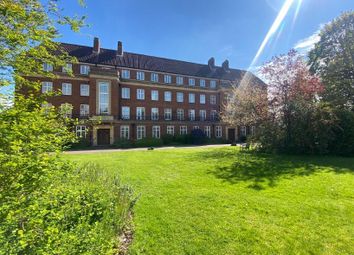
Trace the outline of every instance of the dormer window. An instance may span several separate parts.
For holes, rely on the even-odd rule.
[[[125,79],[130,79],[130,70],[122,70],[122,72],[121,77]]]
[[[171,75],[164,75],[164,83],[168,83],[167,84],[171,83]]]
[[[151,73],[151,81],[154,82],[158,82],[158,78],[159,78],[157,73]]]
[[[189,78],[189,86],[195,86],[195,79],[193,78]]]
[[[144,72],[140,71],[138,71],[137,74],[137,80],[145,80],[145,76]]]
[[[80,74],[84,75],[88,75],[90,70],[90,67],[87,65],[80,65]]]
[[[72,64],[71,63],[67,63],[66,65],[62,67],[62,72],[67,73],[73,72],[72,71]]]
[[[54,71],[53,70],[53,65],[48,63],[43,63],[43,71],[50,72]]]
[[[210,83],[210,88],[216,88],[216,81],[215,80],[211,80]]]
[[[201,79],[200,82],[200,87],[205,87],[205,83],[206,84],[204,79]]]
[[[177,85],[183,85],[183,77],[182,76],[178,76],[177,75],[176,80]]]

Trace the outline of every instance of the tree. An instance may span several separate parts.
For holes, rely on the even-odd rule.
[[[314,49],[309,52],[309,63],[311,67],[311,71],[321,77],[322,81],[326,88],[323,94],[323,100],[330,102],[333,106],[353,110],[354,100],[354,11],[350,11],[344,13],[339,17],[324,26],[324,27],[320,32],[320,41],[316,43]]]

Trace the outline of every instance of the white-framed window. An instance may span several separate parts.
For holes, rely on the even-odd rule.
[[[52,107],[52,104],[50,103],[42,103],[41,106],[45,114],[48,114]]]
[[[217,120],[218,116],[218,115],[216,110],[211,110],[211,114],[210,112],[211,116],[211,120],[213,121]]]
[[[48,93],[53,91],[53,83],[48,81],[44,81],[46,82],[42,82],[42,93]]]
[[[72,84],[70,83],[62,83],[62,95],[72,95]]]
[[[99,114],[109,114],[109,83],[105,82],[99,82],[98,86],[99,88]]]
[[[199,97],[200,101],[200,104],[205,104],[206,102],[206,98],[205,94],[200,94],[200,99]]]
[[[206,83],[204,79],[201,79],[200,82],[200,87],[205,87],[206,85]]]
[[[72,113],[73,107],[71,104],[67,103],[64,103],[60,105],[60,113],[61,113],[63,117],[70,118],[72,117]]]
[[[215,135],[217,138],[221,138],[222,136],[222,127],[220,126],[216,126],[215,129]]]
[[[129,125],[124,125],[120,126],[120,138],[123,139],[129,140],[130,136],[129,135]]]
[[[87,104],[80,104],[80,116],[88,116],[89,114],[89,105]]]
[[[165,91],[164,94],[164,101],[169,102],[173,101],[172,100],[172,92],[170,91]]]
[[[199,129],[199,126],[193,126],[193,130]]]
[[[137,80],[145,80],[145,73],[142,71],[137,71]]]
[[[206,119],[206,110],[200,110],[199,113],[200,121],[205,121]]]
[[[86,65],[80,65],[80,74],[84,75],[88,75],[90,71],[90,66]]]
[[[204,128],[204,132],[207,137],[210,138],[211,138],[211,127],[209,126],[205,126]]]
[[[161,132],[160,131],[160,126],[152,126],[152,137],[154,138],[158,138],[159,140]]]
[[[53,70],[53,65],[48,63],[43,63],[43,71],[50,72],[54,71]]]
[[[121,98],[124,99],[130,99],[130,88],[124,87],[122,87],[121,94]]]
[[[195,103],[195,94],[193,93],[189,93],[189,103]]]
[[[180,135],[186,135],[188,133],[187,126],[180,126]]]
[[[184,100],[184,96],[183,92],[177,92],[176,97],[178,98],[176,98],[178,103],[182,103]]]
[[[158,82],[159,80],[159,75],[156,73],[151,73],[151,81],[154,82]]]
[[[130,79],[130,70],[124,70],[126,69],[122,70],[122,78],[126,79]]]
[[[170,125],[168,125],[166,131],[167,134],[170,135],[174,135],[174,126]]]
[[[193,109],[189,109],[188,112],[188,116],[190,121],[194,121],[195,119],[195,110]]]
[[[176,80],[177,85],[183,85],[184,81],[184,80],[182,76],[178,76],[177,75]]]
[[[151,90],[151,100],[154,101],[158,101],[159,99],[159,94],[158,90]]]
[[[159,118],[159,109],[157,108],[151,108],[151,120],[158,120]]]
[[[172,120],[172,109],[170,108],[165,108],[164,111],[164,119],[167,120]]]
[[[210,88],[216,88],[216,81],[215,80],[211,80],[210,83]]]
[[[89,91],[90,93],[89,89],[89,85],[87,84],[80,84],[80,96],[89,96]]]
[[[177,120],[181,120],[179,121],[184,120],[184,109],[177,109]]]
[[[256,127],[255,126],[251,126],[250,133],[251,131],[251,135],[255,135]]]
[[[139,120],[145,120],[145,107],[137,107],[136,110],[136,119]]]
[[[145,90],[143,89],[137,89],[137,99],[140,100],[144,100],[145,98]]]
[[[164,75],[164,83],[168,83],[167,84],[171,83],[171,75]]]
[[[216,103],[216,95],[210,95],[210,104],[215,105]]]
[[[124,120],[129,120],[130,118],[130,107],[126,106],[122,106],[121,109],[121,118]]]
[[[72,72],[72,63],[66,63],[66,65],[62,67],[62,72],[67,73]]]
[[[189,86],[195,86],[195,79],[193,78],[189,78],[188,82],[189,84]]]
[[[76,136],[80,138],[86,138],[87,134],[87,130],[86,126],[82,125],[77,125],[76,128]]]
[[[241,126],[240,128],[240,132],[241,136],[246,136],[247,135],[247,131],[246,126]]]
[[[145,126],[143,126],[139,125],[138,127],[137,125],[137,138],[138,140],[142,139],[146,137],[146,133]]]

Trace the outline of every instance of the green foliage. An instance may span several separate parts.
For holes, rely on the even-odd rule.
[[[117,250],[117,235],[121,232],[128,219],[128,214],[133,202],[131,189],[121,185],[117,174],[110,174],[95,165],[89,164],[74,170],[72,165],[62,162],[62,166],[49,181],[47,189],[34,191],[29,198],[12,198],[18,200],[15,207],[14,201],[8,201],[0,205],[2,222],[0,226],[0,254],[114,254]]]

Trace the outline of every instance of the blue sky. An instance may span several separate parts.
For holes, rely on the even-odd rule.
[[[217,66],[228,58],[231,67],[236,68],[247,69],[250,64],[283,4],[285,0],[150,0],[86,0],[86,8],[80,7],[74,0],[61,2],[67,14],[88,15],[87,23],[91,26],[83,29],[80,33],[76,34],[65,28],[59,29],[62,36],[59,41],[88,45],[92,45],[92,39],[95,35],[100,38],[101,46],[107,48],[115,48],[118,40],[123,41],[124,50],[132,52],[183,60],[200,63],[206,63],[211,56],[215,57]],[[286,52],[297,45],[300,51],[305,51],[316,39],[316,33],[321,25],[330,21],[345,11],[354,9],[354,0],[303,0],[295,21],[294,18],[299,0],[295,0],[288,13],[277,31],[271,38],[258,59],[254,64],[259,65],[268,60],[274,55]]]

